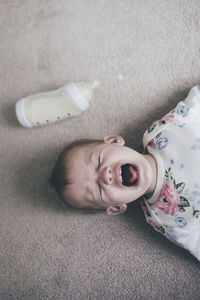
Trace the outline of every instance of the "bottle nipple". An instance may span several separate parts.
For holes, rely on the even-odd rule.
[[[88,103],[88,106],[93,97],[93,89],[94,89],[101,84],[100,83],[98,80],[93,80],[95,81],[81,82],[76,83],[76,85],[78,88],[80,92],[85,99]]]
[[[93,89],[100,85],[100,81],[96,80],[90,83],[90,87]]]

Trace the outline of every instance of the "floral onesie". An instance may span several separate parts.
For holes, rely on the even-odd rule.
[[[143,139],[143,144],[146,151],[153,155],[157,163],[158,170],[157,183],[153,196],[149,199],[145,198],[142,202],[142,206],[147,222],[169,239],[180,246],[188,250],[200,261],[200,86],[195,86],[190,91],[188,95],[184,101],[180,101],[175,108],[160,120],[156,121],[145,131]]]

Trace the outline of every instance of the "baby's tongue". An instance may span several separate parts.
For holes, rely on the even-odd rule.
[[[132,165],[128,165],[130,166],[128,168],[131,175],[131,176],[128,181],[130,182],[128,183],[131,183],[137,179],[137,172]]]
[[[138,176],[137,172],[137,168],[130,164],[126,164],[121,167],[122,173],[122,178],[123,182],[122,180],[123,185],[128,186],[130,186],[136,183],[137,181],[137,176]]]

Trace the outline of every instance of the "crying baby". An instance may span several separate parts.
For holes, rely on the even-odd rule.
[[[139,153],[125,145],[124,137],[118,136],[106,136],[101,140],[82,139],[74,142],[67,146],[60,155],[55,165],[49,182],[55,189],[60,197],[72,207],[103,210],[109,215],[116,215],[125,212],[128,204],[134,201],[142,196],[141,206],[144,212],[147,221],[153,228],[178,245],[190,251],[200,261],[200,202],[199,198],[200,192],[200,133],[200,86],[195,86],[190,91],[186,99],[179,102],[176,107],[161,119],[153,122],[151,126],[145,131],[143,138],[144,154]]]
[[[157,172],[156,167],[156,162],[151,154],[141,154],[130,148],[125,145],[124,137],[118,136],[107,136],[100,140],[88,140],[84,139],[76,141],[66,147],[61,154],[54,168],[51,178],[51,183],[55,188],[58,194],[71,206],[77,208],[88,208],[105,210],[110,215],[116,215],[124,212],[127,208],[127,204],[134,201],[144,195],[150,197],[155,189]]]

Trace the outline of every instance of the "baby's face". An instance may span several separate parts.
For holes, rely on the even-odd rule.
[[[117,136],[108,136],[100,143],[94,143],[84,146],[78,146],[69,152],[67,158],[67,167],[69,170],[69,179],[71,184],[67,186],[66,194],[64,194],[68,203],[75,207],[80,208],[90,207],[100,209],[105,208],[108,214],[116,214],[121,213],[126,210],[126,204],[135,200],[145,194],[152,193],[155,187],[153,180],[156,173],[149,157],[149,155],[143,155],[124,145],[124,138]]]

